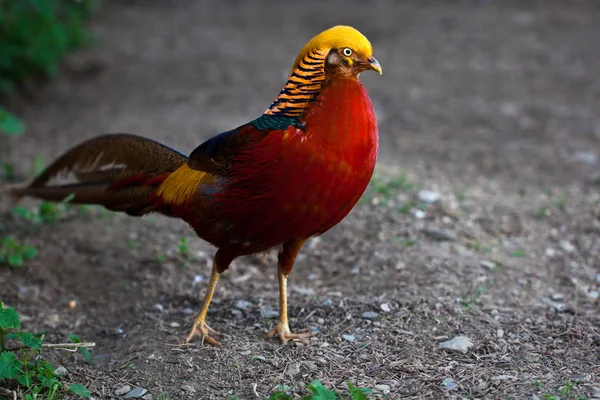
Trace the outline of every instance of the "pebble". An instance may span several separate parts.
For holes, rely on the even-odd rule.
[[[458,388],[458,384],[451,378],[448,377],[443,379],[441,385],[444,390],[454,390]]]
[[[148,393],[143,396],[142,397],[143,400],[153,400],[153,398],[152,394]]]
[[[428,227],[423,230],[424,233],[434,239],[440,241],[456,241],[456,233],[452,231],[444,229],[432,227]]]
[[[587,293],[587,297],[592,300],[597,300],[600,296],[600,291],[596,290],[595,291],[591,291]]]
[[[293,363],[289,364],[286,372],[287,374],[288,375],[292,377],[299,374],[300,372],[300,363],[294,362],[296,363]]]
[[[162,304],[158,303],[154,304],[153,307],[154,309],[160,311],[158,312],[163,312],[164,310],[164,308]]]
[[[333,302],[330,298],[329,298],[325,300],[320,304],[325,307],[329,307],[332,306]]]
[[[279,315],[277,311],[269,309],[264,309],[260,311],[264,318],[274,318],[279,316],[277,315]]]
[[[411,212],[414,217],[418,219],[424,219],[426,215],[425,212],[419,209],[412,209]]]
[[[377,317],[378,317],[378,313],[372,311],[368,311],[361,314],[362,318],[367,319],[373,319]]]
[[[129,385],[125,385],[116,390],[115,390],[114,394],[117,396],[121,396],[126,394],[131,391],[131,387]]]
[[[457,336],[447,341],[441,342],[439,345],[440,348],[462,352],[463,353],[467,353],[469,348],[473,346],[473,342],[466,336]]]
[[[420,190],[417,196],[420,201],[428,204],[432,204],[439,200],[439,194],[435,192],[428,190]]]
[[[481,261],[480,262],[480,266],[488,270],[493,270],[496,266],[497,265],[493,262],[487,260],[483,260]]]
[[[564,295],[559,293],[556,293],[552,295],[551,298],[553,301],[560,301],[564,299]]]
[[[235,305],[236,308],[244,310],[248,308],[250,305],[250,303],[248,301],[244,300],[237,300],[237,301]]]
[[[66,376],[68,372],[66,368],[63,366],[58,366],[54,371],[55,375],[60,376]]]
[[[195,393],[196,391],[195,387],[192,385],[182,385],[181,388],[182,391],[190,393]]]
[[[496,333],[498,338],[502,338],[504,335],[504,330],[502,329],[498,329]]]
[[[553,259],[557,254],[556,250],[550,247],[547,247],[545,250],[545,254],[548,258]]]
[[[132,390],[123,397],[128,398],[137,398],[141,397],[148,392],[148,390],[140,387],[137,387]]]
[[[600,273],[598,273],[597,275],[596,273],[595,279],[597,283],[600,283]]]
[[[384,312],[390,312],[391,310],[391,309],[388,303],[383,303],[380,305],[380,309]]]
[[[390,391],[391,389],[391,387],[389,385],[385,384],[379,384],[374,386],[375,390],[386,393]]]
[[[574,156],[575,160],[591,165],[592,165],[596,164],[598,160],[598,156],[595,154],[591,152],[583,151],[577,151]]]
[[[501,381],[512,380],[516,380],[517,378],[513,376],[509,375],[497,375],[497,376],[490,377],[491,381]]]
[[[352,343],[353,342],[357,339],[356,338],[354,335],[346,334],[342,334],[341,337],[345,340]]]
[[[570,253],[574,253],[578,250],[577,249],[570,241],[565,240],[561,240],[559,243],[560,246],[565,252]]]

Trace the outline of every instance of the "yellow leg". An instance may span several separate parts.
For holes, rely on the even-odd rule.
[[[209,335],[223,335],[215,331],[208,326],[205,321],[206,317],[220,274],[218,270],[216,261],[214,261],[212,269],[211,276],[207,289],[202,308],[195,320],[188,336],[185,341],[186,345],[195,336],[199,336],[202,338],[202,342],[207,342],[218,347],[219,343]]]
[[[291,340],[294,341],[306,342],[307,338],[314,335],[312,332],[292,333],[289,327],[287,300],[287,278],[293,266],[297,254],[304,243],[304,240],[290,241],[285,244],[279,256],[278,271],[279,293],[279,303],[280,307],[279,320],[277,327],[270,331],[267,335],[273,336],[277,333],[283,345]]]

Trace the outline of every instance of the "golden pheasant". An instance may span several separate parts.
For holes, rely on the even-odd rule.
[[[236,257],[277,249],[280,314],[278,325],[269,334],[277,334],[282,342],[305,339],[310,333],[292,333],[288,324],[286,279],[291,272],[296,256],[307,239],[326,232],[341,221],[355,205],[368,185],[374,169],[378,148],[378,129],[371,101],[358,76],[364,71],[371,70],[382,73],[380,65],[374,57],[371,44],[363,34],[350,26],[335,26],[315,36],[298,54],[281,92],[262,115],[248,123],[209,139],[186,156],[164,145],[146,138],[127,134],[108,134],[88,140],[63,154],[27,186],[10,192],[17,198],[29,196],[57,202],[71,196],[73,203],[100,204],[111,210],[124,212],[135,217],[154,212],[185,220],[200,237],[216,247],[210,280],[201,310],[194,322],[185,343],[197,335],[209,343],[218,344],[212,336],[216,334],[206,323],[207,312],[219,277]],[[55,178],[68,173],[73,178],[69,184],[53,183]]]

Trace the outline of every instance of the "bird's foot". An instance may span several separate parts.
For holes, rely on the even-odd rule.
[[[272,337],[277,334],[281,341],[282,345],[285,345],[288,341],[292,341],[297,342],[304,344],[308,344],[308,338],[309,338],[317,334],[308,329],[304,329],[295,333],[291,332],[288,324],[278,324],[277,327],[268,332],[268,336]]]
[[[202,343],[206,342],[212,345],[216,346],[220,346],[220,343],[211,336],[225,336],[224,334],[214,330],[207,325],[203,319],[197,319],[194,323],[184,343],[185,344],[189,343],[195,336],[201,337]]]

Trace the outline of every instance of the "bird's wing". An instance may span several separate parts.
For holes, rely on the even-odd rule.
[[[257,145],[267,136],[274,133],[274,130],[256,128],[253,124],[249,123],[233,130],[222,133],[206,141],[192,151],[186,163],[167,177],[158,189],[156,193],[163,203],[174,205],[184,205],[204,194],[211,195],[218,189],[218,185],[227,179],[232,164],[244,162],[240,154],[245,153],[253,146]]]

